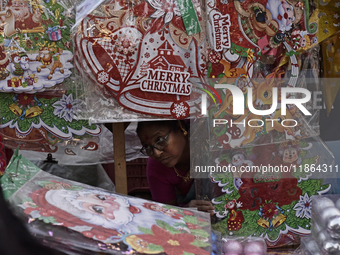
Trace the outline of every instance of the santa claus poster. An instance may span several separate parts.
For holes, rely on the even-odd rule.
[[[85,250],[91,250],[96,251],[105,250],[110,253],[120,254],[155,254],[163,252],[174,255],[185,254],[210,254],[211,249],[210,240],[210,218],[209,214],[166,205],[137,198],[120,195],[79,183],[60,178],[49,174],[36,167],[26,159],[16,154],[10,163],[6,173],[1,180],[6,197],[10,196],[8,201],[15,207],[15,211],[24,219],[29,222],[30,229],[40,238],[52,239],[63,244],[69,244]]]
[[[31,92],[35,92],[44,90],[62,82],[71,75],[73,66],[71,62],[73,57],[71,46],[70,32],[74,22],[74,18],[73,7],[66,1],[59,0],[55,1],[21,0],[5,0],[0,2],[0,21],[2,25],[0,32],[0,91]]]

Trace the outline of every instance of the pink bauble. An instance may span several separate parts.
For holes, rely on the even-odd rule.
[[[245,255],[263,255],[263,253],[253,252],[249,252],[251,253],[245,253]]]
[[[250,242],[245,245],[244,249],[244,253],[248,255],[249,255],[252,253],[258,254],[257,253],[261,255],[265,253],[264,247],[263,243],[259,242],[255,242],[257,241],[253,242]]]
[[[229,255],[232,255],[233,253],[237,254],[241,254],[243,249],[242,245],[237,241],[235,240],[229,240],[223,244],[223,248],[222,249],[223,253],[225,253]]]

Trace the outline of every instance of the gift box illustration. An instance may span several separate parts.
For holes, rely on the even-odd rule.
[[[62,36],[60,28],[56,26],[57,27],[49,27],[47,31],[45,32],[47,33],[50,40],[53,41],[58,41],[62,39]]]
[[[22,80],[18,77],[13,77],[9,80],[7,80],[8,87],[19,87],[23,85],[22,82]]]

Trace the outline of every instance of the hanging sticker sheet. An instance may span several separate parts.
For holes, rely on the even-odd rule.
[[[306,100],[304,109],[292,100],[304,98],[298,88],[306,89],[310,92],[321,90],[319,85],[318,34],[318,23],[310,18],[317,10],[315,4],[309,1],[283,1],[279,0],[267,1],[207,1],[207,33],[209,41],[209,48],[207,52],[208,66],[208,76],[214,101],[208,109],[210,118],[214,119],[213,128],[211,136],[213,146],[220,147],[227,149],[252,145],[302,139],[318,134],[317,122],[318,112],[312,105],[311,100]],[[223,88],[223,85],[233,85],[238,95],[229,89]],[[235,109],[240,109],[240,105],[245,110],[238,114]],[[283,98],[287,99],[291,102],[283,104]]]
[[[98,251],[102,248],[116,254],[154,254],[164,252],[168,254],[210,254],[211,247],[210,242],[210,218],[209,214],[166,205],[137,198],[120,195],[96,188],[57,177],[42,171],[27,160],[16,154],[12,160],[2,181],[3,189],[11,204],[16,207],[16,211],[24,218],[29,218],[30,229],[37,232],[39,238],[49,237],[52,232],[58,242],[71,244],[76,247],[88,250]],[[59,236],[61,230],[63,235]]]
[[[204,18],[198,1],[190,1],[185,4],[180,1],[146,1],[126,3],[124,2],[106,1],[96,9],[96,15],[100,12],[101,16],[88,15],[83,18],[78,26],[74,37],[75,43],[75,65],[82,75],[84,80],[88,80],[88,86],[96,86],[97,92],[109,99],[116,99],[115,104],[131,111],[153,116],[181,119],[200,112],[199,107],[201,90],[195,87],[195,82],[200,83],[204,81],[206,72],[206,67],[202,53],[205,46],[205,33]]]
[[[36,0],[12,0],[8,1],[1,1],[0,6],[0,17],[2,25],[0,32],[0,91],[9,92],[35,92],[44,90],[62,82],[72,74],[73,65],[72,62],[73,56],[71,45],[70,30],[74,23],[74,18],[73,7],[65,1],[59,0],[44,1]]]
[[[209,199],[214,204],[217,223],[213,225],[213,229],[220,231],[222,235],[231,236],[260,236],[266,239],[268,247],[278,247],[293,244],[298,244],[301,236],[309,235],[311,228],[311,195],[323,195],[328,192],[337,192],[336,185],[336,170],[334,166],[334,158],[328,149],[321,143],[320,139],[311,138],[301,140],[282,143],[234,149],[211,154],[210,161],[206,160],[201,165],[195,164],[195,173],[205,174],[199,182],[197,189],[200,199]]]
[[[81,105],[81,101],[75,98],[73,93],[62,90],[57,90],[50,93],[45,92],[36,94],[18,93],[2,93],[0,99],[0,110],[1,114],[0,127],[0,132],[3,137],[3,142],[6,147],[13,148],[20,146],[20,149],[53,153],[58,149],[57,143],[74,138],[82,140],[84,149],[94,150],[98,149],[98,143],[94,137],[98,137],[102,131],[100,126],[95,124],[90,124],[88,120],[81,120],[77,118],[77,111]]]

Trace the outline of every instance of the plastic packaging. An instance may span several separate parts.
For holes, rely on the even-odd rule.
[[[184,254],[184,252],[207,255],[211,253],[211,234],[210,215],[206,213],[166,205],[133,197],[120,195],[87,185],[68,180],[52,175],[41,170],[23,157],[16,151],[4,175],[1,179],[4,195],[9,201],[14,211],[23,221],[28,222],[29,230],[39,239],[48,243],[54,243],[56,248],[60,245],[63,251],[68,244],[74,250],[111,253],[109,254],[147,254],[173,251],[175,246],[176,254]]]
[[[73,52],[70,34],[71,28],[75,21],[75,15],[73,1],[64,0],[48,1],[37,1],[16,0],[2,2],[0,8],[1,21],[4,27],[3,32],[0,37],[0,50],[1,54],[0,67],[0,92],[26,92],[33,93],[51,89],[56,85],[61,83],[71,76],[73,71]]]
[[[305,105],[305,109],[298,107],[294,103],[284,104],[283,97],[296,100],[305,97],[299,93],[293,91],[298,88],[305,89],[311,93],[320,91],[319,70],[319,57],[318,34],[319,24],[311,21],[313,12],[317,12],[312,1],[304,3],[295,0],[283,1],[266,1],[262,0],[254,1],[236,1],[210,0],[206,2],[207,14],[207,33],[209,41],[208,55],[208,76],[215,103],[211,103],[208,109],[212,127],[210,139],[212,146],[216,146],[216,141],[221,141],[230,148],[244,147],[263,144],[276,143],[315,136],[319,133],[318,120],[319,112],[314,108],[311,100]],[[226,89],[225,85],[230,85],[231,89]],[[289,6],[288,10],[282,7]],[[306,113],[307,108],[310,114]],[[285,17],[281,16],[286,13]]]
[[[82,103],[80,99],[75,98],[75,94],[61,85],[64,90],[57,90],[32,94],[22,93],[3,93],[0,98],[0,110],[1,114],[0,125],[0,133],[3,137],[3,144],[8,148],[15,149],[18,145],[21,150],[26,150],[30,158],[38,160],[45,160],[48,153],[53,153],[56,158],[64,164],[93,164],[109,162],[113,160],[113,156],[112,133],[103,126],[96,124],[92,124],[87,120],[78,119],[77,109],[81,108]]]
[[[232,238],[228,236],[229,237],[223,237],[222,240],[222,254],[227,255],[237,254],[240,255],[267,255],[267,247],[264,238],[246,237]]]
[[[312,236],[315,242],[320,250],[322,254],[338,254],[340,251],[340,234],[339,230],[340,222],[340,199],[339,195],[335,195],[313,196],[312,199],[313,204],[312,211]]]
[[[186,2],[170,0],[166,2],[158,1],[125,2],[103,1],[101,5],[93,10],[90,10],[73,30],[75,46],[75,65],[79,72],[85,92],[77,97],[85,96],[88,115],[83,117],[98,122],[126,121],[149,118],[169,118],[182,119],[192,115],[200,114],[200,109],[195,106],[200,104],[200,97],[203,92],[195,85],[204,82],[206,70],[202,53],[205,43],[205,29],[203,21],[203,14],[198,0]],[[169,9],[165,6],[173,6]]]
[[[299,244],[300,237],[311,233],[311,195],[334,193],[338,193],[336,166],[334,166],[334,158],[332,154],[319,138],[315,137],[287,143],[274,144],[211,152],[205,142],[191,144],[191,165],[192,169],[191,176],[196,178],[196,189],[197,199],[209,200],[215,205],[215,219],[212,226],[214,230],[220,231],[222,235],[237,236],[263,236],[270,248],[280,247],[291,244]],[[201,134],[200,138],[204,140],[204,131],[190,127]]]
[[[45,171],[49,173],[65,179],[74,181],[97,187],[104,189],[108,191],[115,191],[115,186],[101,165],[92,165],[70,166],[64,165],[57,161],[53,162],[49,162],[47,159],[43,161],[33,162],[36,166]]]

